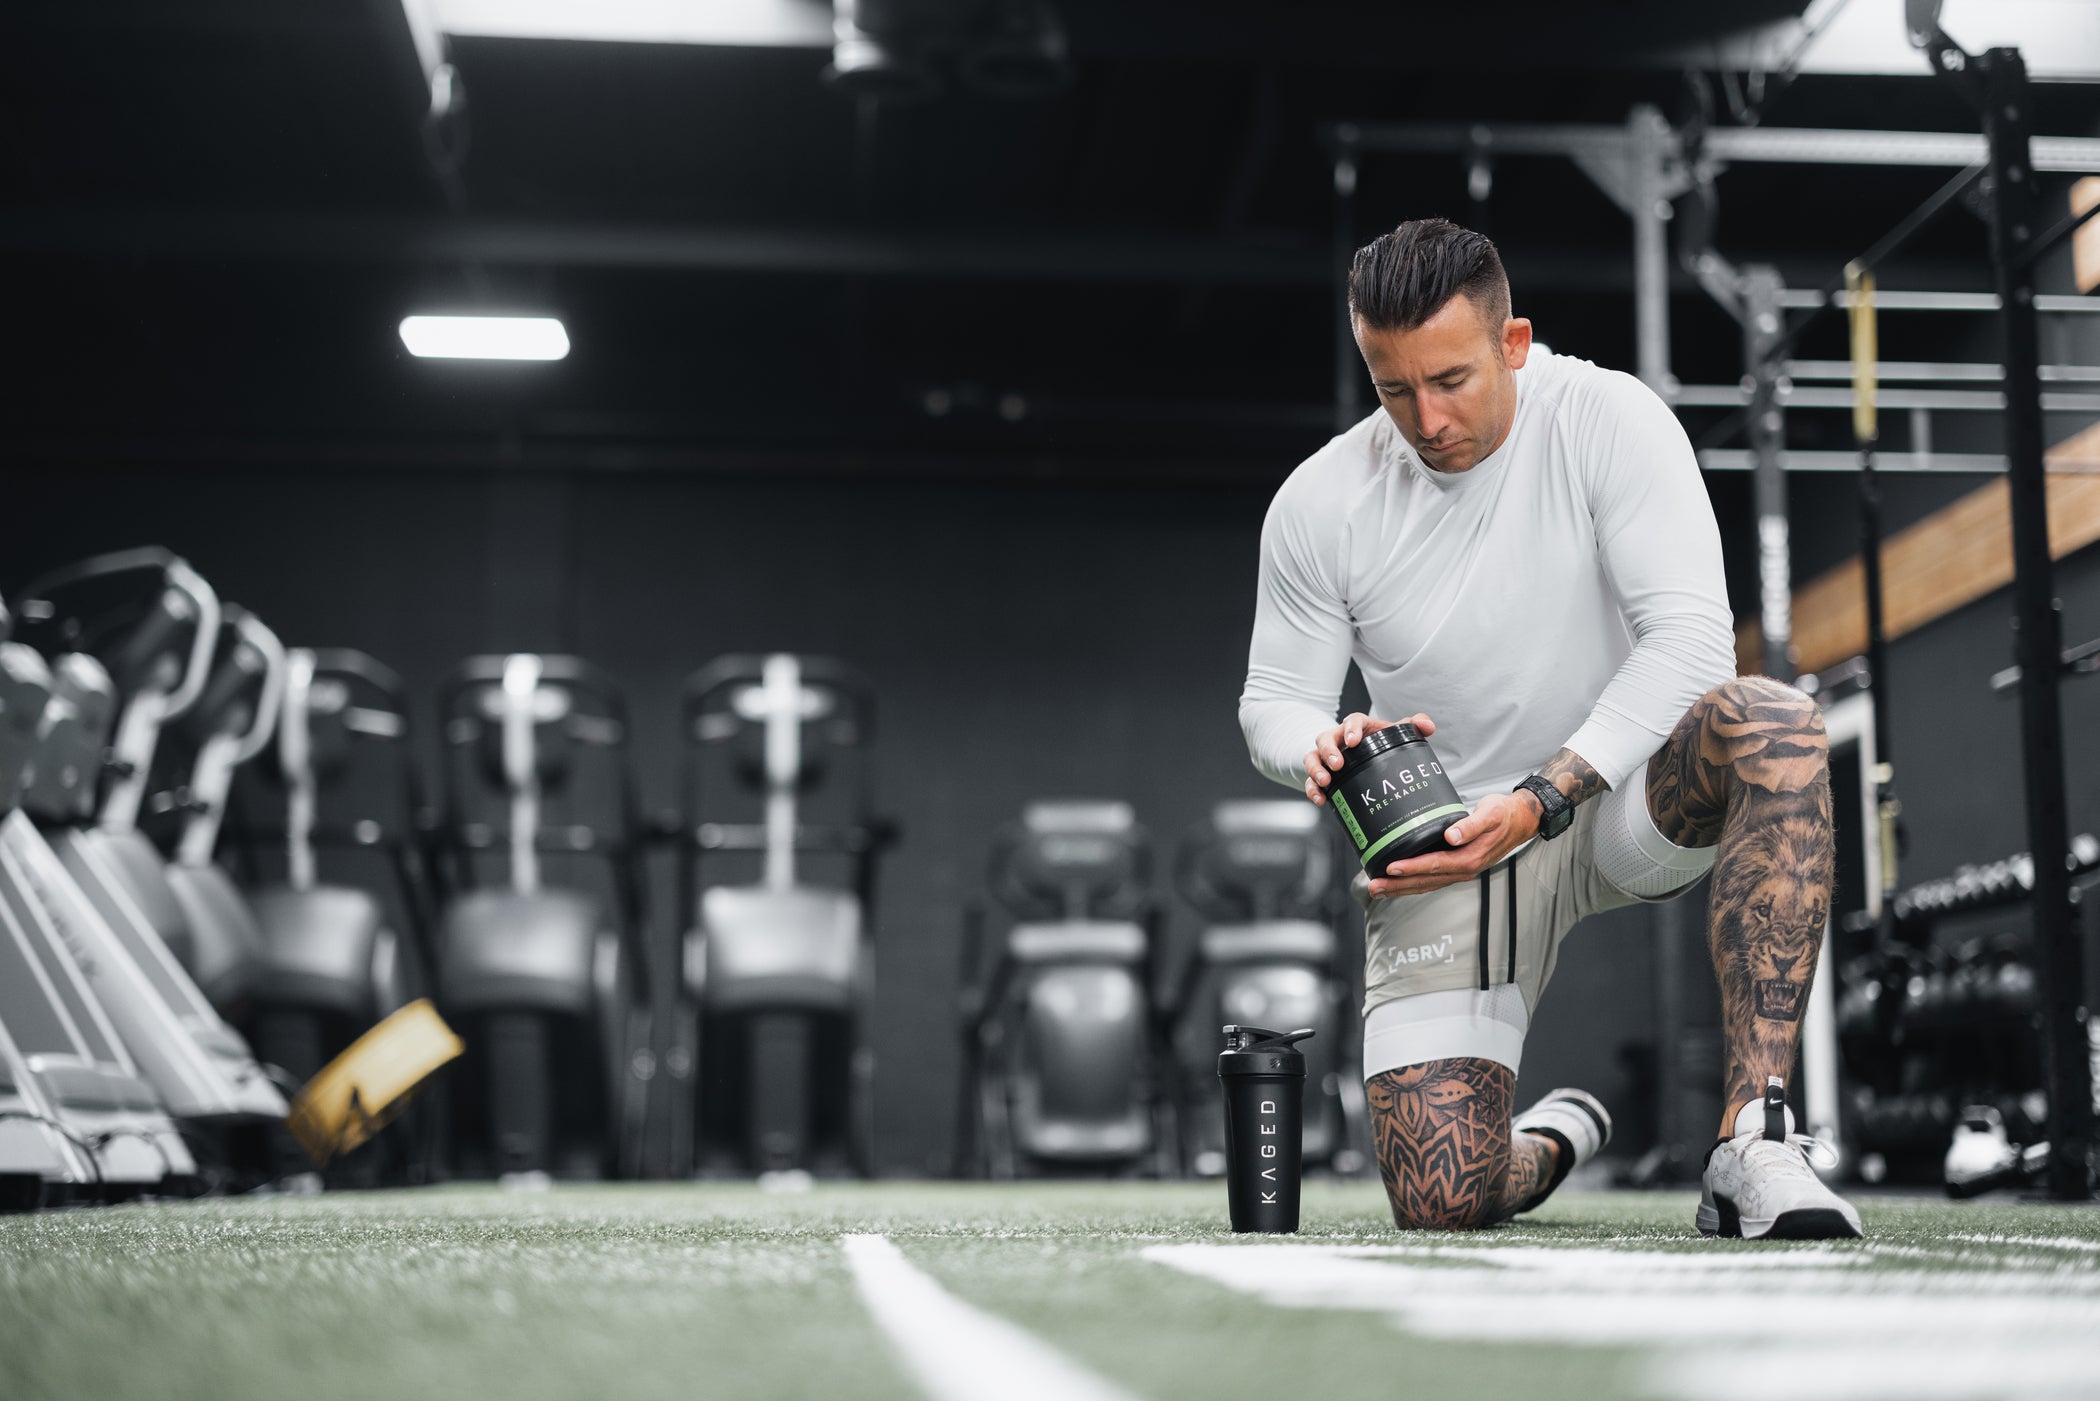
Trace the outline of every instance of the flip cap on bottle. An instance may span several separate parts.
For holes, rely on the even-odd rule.
[[[1306,1073],[1305,1057],[1294,1043],[1315,1035],[1314,1029],[1306,1028],[1284,1033],[1257,1027],[1229,1024],[1221,1027],[1227,1043],[1219,1058],[1218,1071],[1219,1076],[1253,1074],[1303,1077]]]

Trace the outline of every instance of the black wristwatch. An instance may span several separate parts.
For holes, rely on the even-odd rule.
[[[1549,781],[1539,775],[1532,775],[1522,780],[1512,791],[1530,791],[1543,809],[1538,832],[1541,839],[1550,840],[1565,832],[1573,820],[1575,805]]]

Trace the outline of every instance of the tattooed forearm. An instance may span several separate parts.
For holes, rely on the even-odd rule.
[[[1745,677],[1726,684],[1697,702],[1649,766],[1648,802],[1660,831],[1680,846],[1718,845],[1709,913],[1709,941],[1722,996],[1725,1049],[1724,1133],[1735,1106],[1761,1095],[1768,1076],[1788,1078],[1829,909],[1834,857],[1826,738],[1821,716],[1810,697],[1768,678]]]
[[[1544,1140],[1510,1129],[1515,1074],[1502,1064],[1475,1057],[1430,1061],[1381,1073],[1367,1083],[1376,1153],[1396,1224],[1405,1229],[1466,1229],[1495,1224],[1527,1205],[1552,1174],[1554,1150]]]
[[[1564,747],[1538,772],[1576,806],[1607,790],[1608,786],[1594,768],[1578,754]]]

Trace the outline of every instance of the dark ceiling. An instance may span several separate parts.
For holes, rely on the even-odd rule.
[[[538,461],[612,465],[1099,466],[1276,472],[1330,426],[1332,197],[1321,133],[1337,119],[1621,121],[1636,101],[1685,110],[1686,78],[1657,51],[1799,12],[1800,4],[1385,5],[1063,0],[1076,77],[1061,96],[1020,103],[955,94],[915,107],[868,107],[823,87],[823,51],[471,39],[451,45],[468,97],[468,148],[450,199],[430,169],[387,0],[205,1],[13,0],[0,24],[1,242],[19,353],[0,435],[10,458],[283,458],[387,462]],[[1475,204],[1453,159],[1387,156],[1366,164],[1358,235],[1432,212],[1485,226],[1505,246],[1520,304],[1558,349],[1631,363],[1626,221],[1578,172],[1558,160],[1504,161],[1486,204]],[[1943,171],[1745,168],[1723,178],[1722,245],[1817,283],[1932,190]],[[575,353],[556,365],[460,365],[408,359],[393,328],[408,311],[478,306],[552,310],[566,319]],[[1970,129],[1961,105],[1925,78],[1801,78],[1770,104],[1767,124]],[[1678,302],[1678,372],[1686,378],[1734,379],[1735,332],[1688,288]],[[1977,230],[1954,226],[1922,247],[1907,274],[1915,285],[1982,285]],[[2094,134],[2100,89],[2042,89],[2043,130]]]

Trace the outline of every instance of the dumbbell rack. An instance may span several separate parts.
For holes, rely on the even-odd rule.
[[[1943,926],[1998,910],[2021,911],[2034,899],[2035,863],[2024,853],[1902,890],[1893,901],[1892,942],[1874,944],[1845,963],[1838,1017],[1841,1049],[1850,1086],[1852,1147],[1862,1156],[1879,1154],[1893,1177],[1917,1180],[1938,1175],[1939,1160],[1964,1105],[1985,1103],[1997,1108],[2016,1143],[2058,1137],[2050,1109],[2066,1095],[2091,1097],[2091,1066],[2050,1064],[2047,1007],[2027,921],[1950,941]],[[2071,878],[2100,870],[2100,841],[2083,834],[2072,842]],[[1843,928],[1856,939],[1876,940],[1878,921],[1863,912],[1847,916]],[[2091,1145],[2056,1145],[2083,1159]]]

